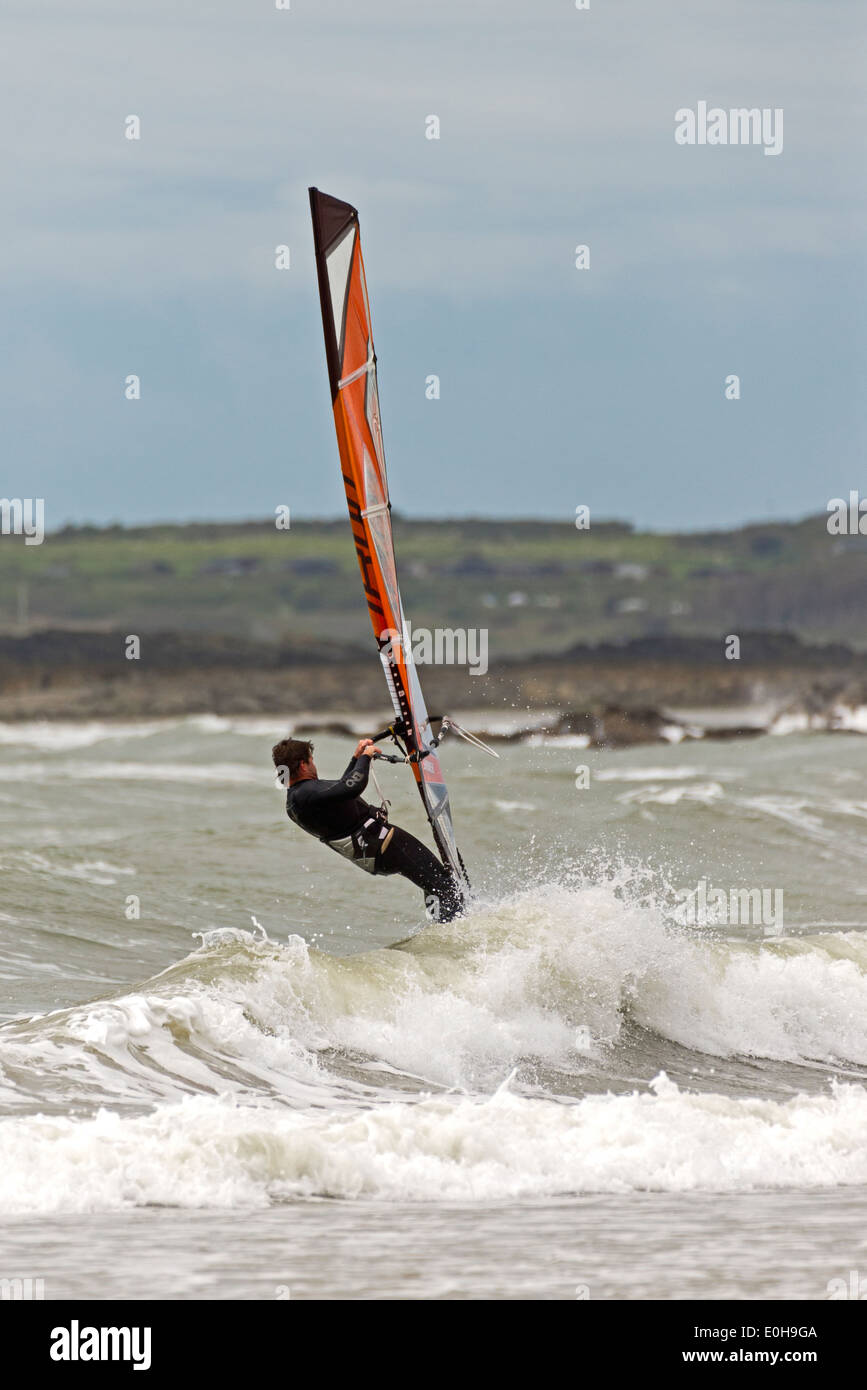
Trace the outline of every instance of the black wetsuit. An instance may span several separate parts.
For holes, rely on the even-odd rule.
[[[463,907],[462,896],[451,872],[416,838],[399,827],[389,825],[385,816],[361,798],[368,781],[371,759],[363,753],[351,761],[341,778],[334,780],[308,778],[291,784],[287,792],[286,810],[293,822],[368,872],[375,874],[401,874],[423,891],[429,915],[438,921],[451,921]],[[382,845],[390,830],[392,835],[385,850]]]

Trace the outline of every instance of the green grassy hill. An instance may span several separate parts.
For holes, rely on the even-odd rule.
[[[636,532],[619,523],[596,523],[587,532],[563,522],[470,520],[434,522],[394,517],[401,587],[414,626],[488,627],[492,660],[530,652],[560,652],[579,642],[620,642],[640,637],[711,636],[748,630],[789,631],[810,642],[842,641],[857,649],[867,646],[863,617],[867,537],[829,537],[823,515],[792,524],[766,524],[704,534],[670,535]],[[167,631],[233,636],[266,643],[321,641],[365,645],[369,624],[347,522],[297,520],[289,532],[278,532],[270,522],[67,529],[47,535],[43,546],[25,546],[21,536],[0,536],[0,631],[11,633],[48,627],[73,627],[143,633]]]

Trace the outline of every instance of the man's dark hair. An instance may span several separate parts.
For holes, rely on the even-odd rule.
[[[272,749],[272,756],[275,767],[280,771],[287,768],[289,779],[293,778],[297,773],[301,764],[308,761],[312,758],[314,746],[312,742],[288,738],[276,743]],[[284,771],[279,780],[284,784],[286,779]]]

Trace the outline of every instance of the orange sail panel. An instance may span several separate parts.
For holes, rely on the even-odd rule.
[[[350,519],[370,616],[395,714],[441,858],[452,871],[465,896],[470,884],[455,840],[448,795],[415,665],[410,651],[396,571],[388,489],[380,419],[375,356],[357,210],[350,205],[311,188],[310,193],[316,260],[334,417]]]

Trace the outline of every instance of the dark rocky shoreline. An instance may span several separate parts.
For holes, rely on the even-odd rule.
[[[832,647],[807,646],[787,634],[746,634],[739,661],[726,661],[721,643],[700,639],[645,639],[622,646],[577,647],[565,654],[498,663],[484,676],[473,676],[464,667],[428,666],[422,672],[429,707],[436,711],[474,710],[474,728],[502,738],[505,715],[511,737],[542,727],[552,734],[585,735],[595,746],[621,746],[694,734],[699,730],[722,737],[760,732],[782,716],[808,727],[834,729],[848,722],[839,712],[867,706],[867,657],[838,644]],[[140,660],[126,660],[124,634],[61,629],[0,638],[0,720],[172,717],[209,712],[222,715],[280,714],[291,717],[318,711],[330,717],[389,708],[375,653],[321,642],[275,647],[224,637],[170,633],[145,635]]]

